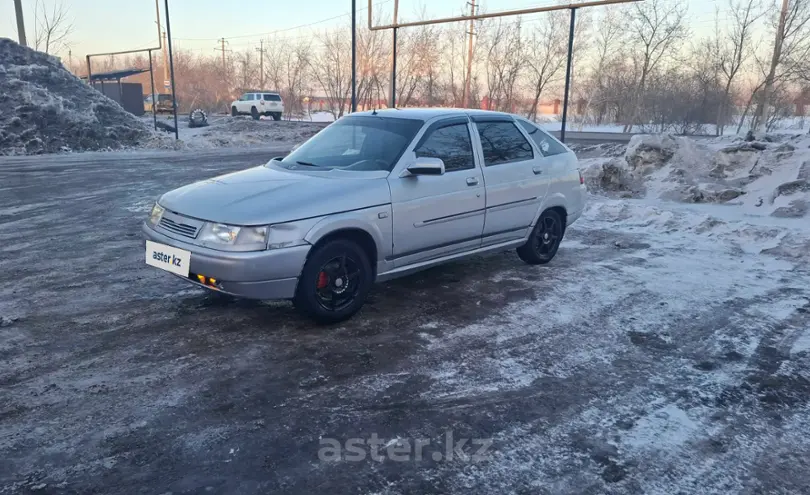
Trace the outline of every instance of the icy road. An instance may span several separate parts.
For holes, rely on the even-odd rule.
[[[0,493],[298,493],[621,494],[806,493],[810,482],[810,228],[803,219],[742,218],[729,208],[593,198],[584,218],[568,232],[557,257],[548,267],[528,267],[512,252],[451,264],[377,287],[359,316],[339,327],[314,327],[286,305],[222,300],[145,265],[139,226],[158,194],[188,182],[262,163],[275,154],[271,150],[202,152],[108,153],[0,159]],[[318,458],[325,440],[382,439],[379,449],[429,440],[423,459],[364,456],[364,460]],[[448,438],[469,440],[460,450],[471,454],[473,440],[493,442],[480,460],[449,454],[444,445]]]

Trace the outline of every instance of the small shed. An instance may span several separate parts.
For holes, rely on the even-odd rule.
[[[92,73],[90,82],[93,87],[108,97],[119,103],[125,110],[139,117],[144,114],[143,86],[139,83],[128,83],[122,82],[122,79],[137,74],[148,72],[148,69],[140,69],[133,68],[121,70],[98,73]],[[82,78],[87,80],[86,76]]]

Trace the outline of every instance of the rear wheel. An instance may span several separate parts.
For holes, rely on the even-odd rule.
[[[277,121],[281,120],[281,113],[275,113],[273,114],[273,118],[276,122]]]
[[[237,116],[238,114],[238,112],[235,106],[232,106],[231,109],[231,116]]]
[[[525,244],[517,249],[517,253],[522,260],[529,264],[545,264],[551,261],[558,249],[563,236],[564,231],[561,217],[555,210],[547,210],[541,214],[529,238]]]
[[[354,315],[363,305],[373,282],[371,263],[367,255],[359,245],[352,241],[338,238],[314,249],[306,263],[299,279],[295,297],[293,301],[297,309],[320,323],[336,323],[347,319]]]
[[[256,107],[252,107],[251,110],[251,115],[254,120],[259,120],[260,115]]]

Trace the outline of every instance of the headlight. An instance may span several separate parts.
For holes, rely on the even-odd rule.
[[[149,221],[152,225],[156,225],[161,219],[165,209],[158,204],[156,202],[152,209],[150,214]]]
[[[234,226],[218,223],[206,223],[199,234],[198,239],[203,245],[208,244],[215,248],[218,246],[231,246],[230,250],[241,251],[256,251],[266,249],[267,243],[267,226],[251,227],[246,227]]]
[[[250,227],[229,225],[218,223],[206,223],[201,230],[197,238],[201,245],[217,249],[236,251],[256,251],[268,249],[278,249],[308,244],[303,238],[320,219],[314,218],[294,222],[264,226],[254,226]]]

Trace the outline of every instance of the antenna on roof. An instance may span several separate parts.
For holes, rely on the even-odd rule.
[[[377,110],[378,109],[374,108],[372,114],[370,115],[377,115]]]

